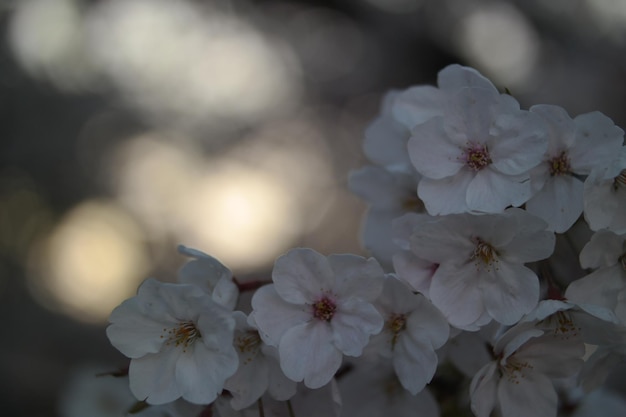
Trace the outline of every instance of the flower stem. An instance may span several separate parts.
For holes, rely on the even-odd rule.
[[[265,417],[263,404],[262,399],[263,398],[259,398],[257,403],[259,412],[259,417]]]
[[[288,399],[286,402],[287,404],[289,415],[291,417],[295,417],[295,414],[290,400]]]

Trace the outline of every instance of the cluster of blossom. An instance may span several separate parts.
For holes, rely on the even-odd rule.
[[[372,255],[369,259],[350,254],[323,255],[311,249],[296,248],[277,258],[269,283],[239,283],[218,259],[182,246],[181,253],[192,258],[180,271],[177,284],[148,279],[133,297],[112,311],[107,334],[112,344],[131,360],[128,372],[131,393],[151,409],[173,417],[222,416],[439,416],[442,405],[434,398],[458,401],[455,409],[469,408],[477,417],[558,416],[626,415],[626,401],[603,384],[626,357],[626,154],[622,129],[598,111],[571,118],[564,109],[553,105],[535,105],[524,111],[509,93],[500,93],[492,83],[474,69],[451,64],[439,73],[437,86],[418,86],[386,95],[381,113],[365,131],[364,152],[373,164],[350,173],[349,188],[370,204],[363,225],[363,242]],[[426,385],[451,373],[465,391],[454,395]],[[245,290],[256,290],[247,306],[238,297]],[[180,402],[198,405],[186,414],[178,411]],[[580,254],[571,250],[583,239],[588,239]],[[558,250],[562,241],[570,251]]]

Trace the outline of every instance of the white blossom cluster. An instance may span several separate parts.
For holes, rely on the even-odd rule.
[[[131,393],[151,410],[183,401],[201,406],[187,416],[437,416],[466,408],[478,417],[567,416],[590,417],[608,403],[614,415],[626,415],[625,401],[605,387],[605,381],[626,358],[626,156],[623,131],[598,111],[572,117],[560,106],[539,104],[525,111],[509,93],[500,93],[490,81],[474,69],[451,64],[439,73],[437,86],[418,86],[386,95],[381,113],[365,131],[364,152],[372,164],[350,173],[349,188],[370,204],[363,225],[363,242],[372,255],[369,259],[350,254],[323,255],[308,248],[295,248],[276,259],[270,283],[254,288],[238,282],[227,267],[204,253],[181,246],[181,253],[192,258],[180,271],[177,284],[146,280],[135,295],[113,311],[107,333],[112,344],[131,360],[128,372]],[[572,258],[555,249],[561,241],[571,243],[582,236],[591,238]],[[256,288],[249,305],[241,305],[240,292]],[[573,276],[578,269],[566,267],[569,262],[584,269],[586,276]],[[459,392],[449,392],[444,383],[452,378]]]

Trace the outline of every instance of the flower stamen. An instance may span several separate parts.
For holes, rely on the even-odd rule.
[[[391,314],[386,324],[392,333],[392,338],[391,340],[392,350],[395,346],[400,333],[406,329],[406,323],[407,319],[405,314],[397,314],[393,313],[395,314]]]
[[[479,171],[492,163],[488,149],[486,146],[476,145],[469,145],[465,150],[464,156],[466,164],[469,168],[475,171]]]
[[[313,316],[320,320],[329,322],[332,318],[337,308],[335,304],[331,299],[326,296],[324,296],[313,304]]]
[[[182,345],[183,347],[183,351],[186,352],[186,348],[193,344],[197,339],[201,338],[201,334],[195,326],[193,322],[189,321],[179,323],[178,327],[169,329],[165,328],[163,330],[168,337],[165,344],[170,345],[173,343],[175,347]]]
[[[476,246],[472,254],[471,259],[475,261],[478,265],[478,261],[481,261],[484,266],[488,267],[492,266],[498,262],[498,254],[494,247],[488,243],[484,241],[481,238],[477,237],[473,239]]]
[[[558,176],[567,175],[571,174],[570,162],[566,152],[564,151],[557,156],[553,158],[548,161],[550,172],[550,176]]]
[[[243,364],[246,364],[252,361],[257,355],[260,349],[262,342],[260,336],[258,332],[253,330],[249,330],[238,335],[235,339],[234,346],[238,349],[240,353],[244,355]]]
[[[618,176],[614,178],[613,183],[613,189],[616,193],[620,188],[626,189],[626,170],[623,170]]]
[[[513,357],[509,357],[505,365],[501,365],[500,368],[504,376],[511,382],[515,384],[519,384],[521,378],[525,378],[524,371],[529,370],[535,368],[527,362],[520,361]]]

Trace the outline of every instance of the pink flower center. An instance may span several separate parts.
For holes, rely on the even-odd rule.
[[[164,327],[163,331],[167,337],[166,345],[170,345],[173,343],[175,347],[182,345],[183,347],[183,351],[186,351],[186,348],[194,343],[198,339],[202,336],[195,326],[193,322],[189,321],[179,323],[178,327],[168,329]],[[164,338],[163,334],[160,338]]]
[[[557,156],[553,158],[548,161],[549,165],[550,173],[551,176],[556,176],[567,175],[571,174],[570,162],[566,152],[564,151]]]
[[[337,307],[335,303],[331,299],[326,296],[324,296],[313,304],[313,316],[320,320],[329,322],[334,315]]]
[[[487,166],[492,163],[488,149],[486,146],[476,145],[472,145],[465,149],[464,155],[466,164],[469,168],[475,171],[479,171]]]

